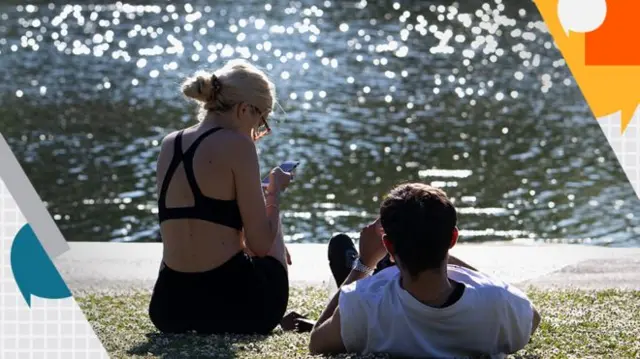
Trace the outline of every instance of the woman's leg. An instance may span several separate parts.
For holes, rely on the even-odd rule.
[[[271,249],[265,257],[252,257],[258,289],[253,299],[259,307],[255,319],[254,328],[254,332],[258,334],[268,334],[280,323],[284,316],[288,304],[289,288],[288,275],[287,254],[281,225],[279,222],[277,234]]]
[[[256,278],[258,279],[257,290],[252,297],[253,304],[256,308],[255,328],[257,334],[267,334],[273,330],[282,320],[284,316],[288,305],[289,293],[289,287],[288,274],[286,270],[286,266],[279,260],[271,256],[259,258],[253,258]]]
[[[184,333],[191,329],[189,325],[189,319],[185,320],[184,316],[188,316],[188,311],[189,307],[184,305],[182,296],[186,293],[179,293],[179,291],[173,290],[177,285],[174,278],[169,274],[163,263],[157,279],[152,291],[152,293],[148,308],[148,314],[151,321],[158,330],[163,333]]]

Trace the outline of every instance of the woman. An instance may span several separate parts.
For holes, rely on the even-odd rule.
[[[289,184],[292,175],[277,168],[271,171],[269,186],[263,191],[254,141],[270,132],[267,120],[275,102],[275,87],[264,73],[246,61],[234,60],[212,74],[199,73],[183,82],[182,93],[200,104],[199,124],[168,135],[163,141],[157,164],[158,209],[163,248],[163,260],[149,307],[149,315],[155,326],[162,332],[179,333],[195,330],[200,333],[268,333],[278,325],[287,307],[289,289],[287,267],[289,260],[280,229],[279,195]]]

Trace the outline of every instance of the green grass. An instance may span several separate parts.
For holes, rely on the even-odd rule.
[[[125,295],[106,295],[90,294],[77,297],[78,302],[112,358],[134,357],[139,358],[152,358],[156,357],[171,358],[179,357],[188,358],[302,358],[311,357],[307,350],[308,334],[286,333],[277,328],[272,336],[233,336],[161,335],[155,329],[147,317],[148,292]],[[541,312],[543,320],[531,343],[523,350],[510,358],[640,358],[640,291],[541,291],[532,289],[527,292]],[[292,290],[289,308],[316,318],[327,301],[327,291],[310,288],[297,288]],[[365,358],[364,356],[342,355],[337,358]],[[368,356],[368,358],[385,358],[385,355]]]

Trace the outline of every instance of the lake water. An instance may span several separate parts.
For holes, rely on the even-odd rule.
[[[354,232],[374,216],[381,196],[397,182],[418,180],[440,186],[456,201],[464,241],[535,240],[622,246],[640,246],[640,204],[531,1],[397,1],[302,1],[231,1],[159,2],[154,5],[125,5],[121,3],[53,5],[40,1],[28,6],[5,0],[0,8],[0,127],[68,241],[159,241],[153,176],[159,141],[165,134],[194,122],[196,109],[181,97],[178,86],[183,77],[201,68],[216,68],[232,57],[251,58],[275,79],[280,107],[271,120],[274,133],[259,144],[263,173],[284,159],[302,160],[298,176],[284,199],[284,224],[290,241],[319,242],[338,231]]]

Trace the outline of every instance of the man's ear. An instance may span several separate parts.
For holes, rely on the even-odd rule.
[[[392,243],[389,240],[386,234],[383,234],[382,238],[383,244],[385,248],[390,255],[390,260],[395,263],[395,257],[394,259],[395,251],[395,250]]]
[[[453,248],[457,243],[459,232],[457,226],[453,228],[453,230],[450,244],[449,249]]]

